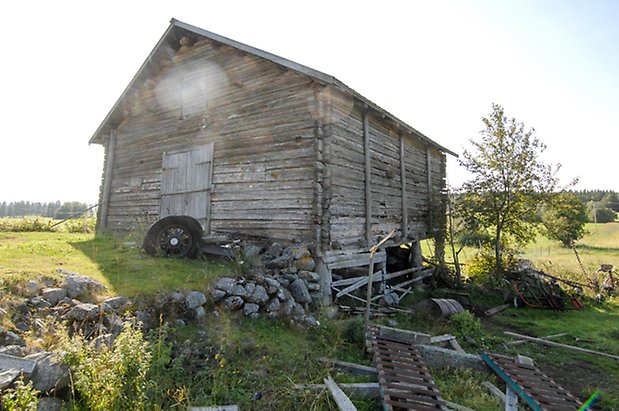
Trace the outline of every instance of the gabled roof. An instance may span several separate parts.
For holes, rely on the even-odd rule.
[[[247,45],[174,19],[172,19],[168,28],[110,111],[88,143],[102,143],[105,136],[122,121],[122,103],[129,94],[147,79],[151,71],[158,67],[157,57],[162,53],[162,49],[166,47],[175,47],[183,36],[191,34],[206,38],[237,49],[252,55],[271,61],[284,67],[308,76],[322,84],[333,87],[357,99],[362,104],[375,111],[381,116],[389,119],[405,130],[418,137],[445,153],[457,156],[455,153],[440,145],[369,100],[334,77],[295,62]]]

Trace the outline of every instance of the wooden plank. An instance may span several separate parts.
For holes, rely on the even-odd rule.
[[[113,178],[113,170],[115,161],[116,141],[116,130],[112,129],[109,134],[109,138],[106,149],[106,156],[104,176],[102,192],[102,203],[100,207],[100,223],[102,228],[108,228],[108,213],[110,201],[110,195]]]
[[[336,298],[349,294],[353,291],[358,289],[365,285],[369,282],[369,277],[361,277],[358,281],[342,290],[336,294]],[[380,271],[372,274],[371,279],[372,283],[382,280],[382,274]]]
[[[367,107],[363,112],[363,128],[364,144],[365,166],[365,205],[366,209],[365,222],[365,238],[369,247],[372,243],[372,212],[371,208],[372,204],[372,200],[371,193],[372,189],[371,180],[371,163],[369,121],[369,117]]]
[[[346,395],[330,376],[324,379],[325,384],[331,393],[340,411],[357,411],[357,409],[354,405]]]
[[[502,403],[506,403],[506,398],[504,393],[499,389],[491,383],[488,381],[484,381],[483,383],[482,381],[482,386],[491,394],[497,397]]]
[[[534,337],[519,334],[511,332],[505,331],[504,334],[521,339],[538,343],[543,345],[557,347],[590,354],[603,356],[617,360],[619,360],[619,356],[602,352],[574,346],[563,344]]]
[[[455,339],[456,337],[450,334],[444,334],[444,335],[432,337],[431,339],[431,343],[433,344],[445,342]]]
[[[558,333],[560,334],[546,335],[548,336],[538,337],[541,339],[548,339],[559,338],[568,335],[568,333]],[[524,340],[516,340],[514,341],[508,342],[503,345],[509,346],[522,344],[528,341]]]
[[[323,357],[319,357],[318,361],[328,366],[331,366],[336,368],[347,372],[354,375],[365,375],[376,376],[378,372],[376,368],[368,366],[347,362]]]
[[[407,210],[408,208],[407,203],[406,180],[405,150],[404,147],[404,137],[401,132],[399,136],[400,152],[400,173],[401,187],[402,221],[402,235],[404,238],[408,238],[408,215]]]
[[[352,398],[366,399],[379,398],[381,397],[381,392],[379,383],[374,382],[370,383],[361,383],[339,384],[340,388]],[[304,385],[295,385],[294,388],[298,390],[306,391],[310,391],[315,393],[319,393],[327,389],[326,384],[308,384]]]
[[[433,205],[432,192],[433,194],[432,177],[431,175],[432,165],[430,148],[428,145],[426,148],[426,162],[427,184],[427,206],[429,211],[428,216],[428,224],[429,230],[432,230],[432,233],[429,233],[431,237],[434,237],[433,231],[434,229],[434,224],[432,216]]]

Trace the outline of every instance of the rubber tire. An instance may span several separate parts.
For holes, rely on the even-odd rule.
[[[201,239],[203,234],[203,230],[201,226],[194,218],[187,216],[170,216],[162,219],[153,224],[146,233],[143,244],[143,249],[147,254],[155,256],[163,256],[173,258],[195,258],[198,252]]]

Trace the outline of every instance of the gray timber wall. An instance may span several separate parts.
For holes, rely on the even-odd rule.
[[[325,239],[329,244],[322,247],[327,250],[354,250],[368,247],[366,231],[366,151],[364,131],[364,110],[368,116],[370,179],[371,233],[370,246],[377,243],[379,238],[396,229],[396,243],[402,243],[412,239],[423,239],[432,236],[441,212],[444,208],[445,166],[445,154],[431,147],[420,138],[407,132],[380,116],[354,102],[352,98],[334,89],[331,94],[331,129],[325,147],[331,154],[327,165],[330,178],[325,183],[331,195],[328,207],[329,223],[329,237]],[[401,168],[404,157],[404,173]],[[404,174],[404,186],[402,182],[402,174]]]
[[[148,80],[127,104],[125,118],[118,128],[107,216],[107,228],[114,230],[144,230],[159,217],[162,157],[163,152],[185,151],[214,142],[213,185],[210,228],[212,232],[241,232],[283,239],[308,241],[312,239],[315,159],[315,88],[310,78],[282,68],[274,63],[249,55],[227,46],[216,45],[202,40],[191,47],[182,47],[159,74]]]

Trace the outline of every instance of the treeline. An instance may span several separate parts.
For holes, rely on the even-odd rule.
[[[76,201],[60,203],[60,201],[52,202],[31,202],[27,201],[9,202],[4,201],[0,203],[0,217],[14,217],[37,216],[47,217],[57,219],[77,218],[82,216],[87,217],[94,217],[95,213],[95,208],[88,210],[93,205]]]
[[[619,209],[619,197],[617,193],[611,190],[582,190],[573,192],[582,200],[582,202],[586,205],[588,217],[591,222],[600,223],[612,222],[616,220]]]

